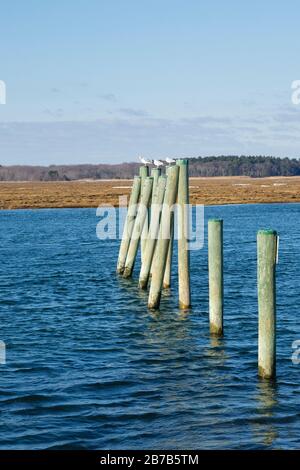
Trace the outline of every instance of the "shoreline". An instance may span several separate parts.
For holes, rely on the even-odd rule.
[[[61,206],[57,207],[53,206],[41,206],[37,207],[21,207],[13,208],[6,209],[0,208],[0,212],[11,211],[32,211],[53,210],[62,210],[69,209],[67,210],[80,209],[96,209],[100,206]],[[261,205],[295,205],[300,204],[300,201],[292,202],[286,202],[279,201],[275,202],[252,202],[238,203],[207,204],[203,204],[204,207],[216,207],[237,206]],[[114,206],[112,207],[118,208],[118,206]]]
[[[88,180],[41,182],[20,181],[16,182],[0,182],[0,209],[4,210],[25,209],[78,208],[94,208],[104,204],[119,207],[119,196],[129,196],[131,188],[132,180],[128,179],[119,179],[109,180]],[[190,177],[190,204],[202,204],[206,206],[248,204],[263,204],[300,203],[300,176],[256,178],[244,176],[234,176],[232,177]]]

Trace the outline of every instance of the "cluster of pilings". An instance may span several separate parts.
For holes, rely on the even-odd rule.
[[[141,267],[139,277],[139,287],[146,290],[150,284],[148,303],[149,309],[159,309],[162,290],[170,287],[174,232],[174,208],[176,203],[177,211],[179,308],[186,309],[191,307],[190,286],[190,262],[188,246],[189,226],[189,180],[187,159],[180,159],[173,165],[166,167],[166,175],[161,174],[161,168],[153,168],[149,177],[149,166],[140,166],[140,175],[134,178],[118,259],[117,272],[125,278],[132,276],[139,246],[141,246]],[[258,311],[259,315],[258,334],[258,374],[264,378],[274,378],[276,371],[276,297],[275,280],[278,239],[277,233],[273,230],[258,230],[257,238]],[[209,315],[210,333],[214,336],[223,336],[223,219],[209,219],[208,224],[208,261],[209,283]]]
[[[176,203],[178,213],[178,262],[179,308],[184,309],[190,308],[190,278],[188,240],[188,216],[189,192],[188,159],[180,159],[173,165],[166,167],[166,174],[161,174],[161,168],[153,168],[149,177],[149,166],[141,166],[140,171],[140,176],[136,176],[134,180],[118,258],[117,272],[127,278],[132,276],[134,266],[139,246],[141,244],[141,268],[139,278],[139,288],[146,289],[150,283],[148,303],[150,310],[159,308],[162,290],[170,287],[174,232],[174,208]]]

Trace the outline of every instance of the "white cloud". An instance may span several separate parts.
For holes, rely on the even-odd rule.
[[[99,163],[104,162],[113,163],[134,160],[139,153],[151,156],[190,156],[224,154],[272,154],[276,156],[295,156],[299,154],[300,143],[299,132],[293,129],[280,133],[271,127],[268,119],[257,120],[222,117],[203,116],[187,119],[167,119],[133,116],[128,118],[102,119],[91,121],[72,121],[0,123],[1,164]]]

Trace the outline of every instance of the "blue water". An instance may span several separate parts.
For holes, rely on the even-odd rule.
[[[191,253],[192,298],[193,308],[189,313],[181,313],[177,307],[176,265],[172,290],[164,294],[160,311],[155,313],[147,311],[147,294],[137,290],[138,265],[133,280],[121,280],[115,274],[119,240],[99,241],[96,236],[97,217],[94,209],[39,210],[1,211],[0,216],[0,339],[6,343],[7,363],[0,366],[0,448],[5,449],[165,449],[169,448],[208,449],[223,449],[298,448],[300,443],[299,381],[300,366],[292,363],[292,342],[300,338],[299,304],[300,268],[300,204],[210,207],[205,209],[205,218],[218,216],[224,218],[225,338],[220,340],[210,339],[208,329],[207,246]],[[278,292],[278,358],[276,383],[262,382],[257,377],[256,230],[265,227],[277,229],[280,234],[280,250],[277,280]]]

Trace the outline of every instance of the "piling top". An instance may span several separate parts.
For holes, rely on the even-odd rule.
[[[257,235],[271,235],[275,236],[277,235],[277,231],[276,231],[272,229],[260,229],[262,230],[258,230]]]
[[[211,218],[213,219],[209,219],[208,222],[211,223],[223,223],[223,219],[217,218]]]
[[[145,165],[141,165],[139,169],[139,173],[141,177],[144,177],[149,175],[149,166]]]
[[[177,159],[176,162],[177,165],[187,165],[188,163],[188,159]]]

